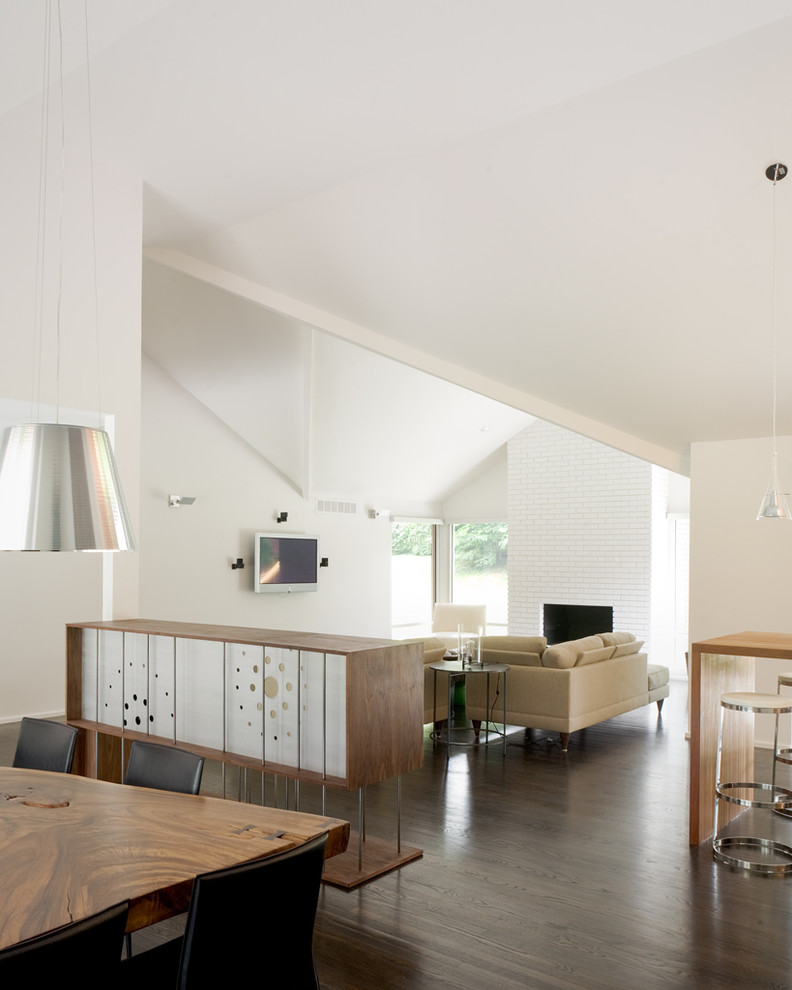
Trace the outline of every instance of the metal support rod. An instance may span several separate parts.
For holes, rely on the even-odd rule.
[[[358,822],[358,870],[362,871],[363,829],[364,831],[364,805],[363,786],[358,788],[359,793]]]
[[[401,855],[401,828],[402,806],[401,774],[398,774],[396,779],[397,793],[397,854]]]
[[[713,840],[717,839],[718,835],[719,799],[718,791],[721,781],[722,755],[722,747],[724,723],[724,708],[721,704],[719,714],[719,725],[717,751],[716,759],[715,780],[714,814],[713,819]]]
[[[503,735],[503,756],[505,759],[506,753],[506,737],[507,697],[506,693],[507,689],[507,675],[508,671],[503,671],[503,723],[502,727]]]
[[[172,702],[173,708],[172,714],[173,734],[173,742],[176,743],[177,739],[177,726],[176,722],[177,700],[177,669],[176,646],[176,638],[174,635],[173,640],[173,662],[172,666],[173,676],[173,698]]]

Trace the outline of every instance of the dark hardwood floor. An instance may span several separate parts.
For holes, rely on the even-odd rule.
[[[323,990],[429,990],[484,987],[502,990],[654,990],[677,987],[792,988],[792,941],[789,934],[792,878],[771,879],[734,872],[713,862],[709,846],[691,850],[687,844],[687,789],[688,751],[684,686],[675,682],[660,719],[653,705],[573,735],[569,753],[513,730],[504,760],[499,746],[455,750],[447,769],[444,752],[434,752],[427,735],[424,768],[403,778],[403,842],[424,848],[423,858],[349,893],[324,885],[320,894],[315,940],[316,963]],[[394,835],[395,783],[390,781],[369,790],[367,805],[367,832],[379,836]],[[327,813],[357,821],[357,794],[329,794]],[[10,763],[16,727],[0,726],[0,757]],[[304,811],[320,810],[320,793],[302,786],[301,803]],[[207,768],[204,792],[219,793],[222,785],[218,767]],[[262,899],[262,950],[266,950],[266,913],[278,908]],[[228,795],[237,793],[237,777],[229,770],[224,784]],[[260,800],[259,778],[250,774],[251,799]],[[158,935],[147,932],[136,935],[141,948]],[[777,821],[776,828],[785,828],[792,843],[792,822]],[[268,778],[266,801],[277,799]],[[284,804],[285,788],[281,779],[277,803]]]

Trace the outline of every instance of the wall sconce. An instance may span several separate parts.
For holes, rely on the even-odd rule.
[[[284,511],[280,511],[275,518],[276,523],[283,523],[287,522],[288,518],[288,512]]]
[[[169,495],[168,503],[170,507],[178,508],[183,505],[191,505],[196,501],[196,497],[191,497],[174,494]]]

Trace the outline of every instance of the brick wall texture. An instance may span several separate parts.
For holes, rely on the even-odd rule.
[[[509,631],[513,634],[533,635],[541,632],[543,603],[610,605],[614,607],[614,629],[634,632],[638,638],[648,640],[650,624],[653,469],[649,463],[539,420],[508,442],[508,515]]]

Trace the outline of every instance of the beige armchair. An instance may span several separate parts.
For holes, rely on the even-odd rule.
[[[433,610],[432,623],[432,635],[443,642],[448,650],[456,649],[458,645],[458,627],[462,627],[463,639],[468,639],[472,636],[478,636],[480,629],[484,635],[486,631],[486,605],[470,605],[450,603],[436,603]]]

